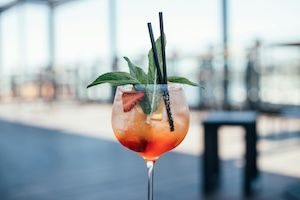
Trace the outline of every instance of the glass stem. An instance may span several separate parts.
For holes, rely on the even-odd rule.
[[[153,183],[154,167],[155,161],[146,161],[146,163],[148,171],[148,200],[152,200],[154,199],[153,196]]]

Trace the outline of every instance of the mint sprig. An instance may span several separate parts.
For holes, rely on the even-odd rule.
[[[157,76],[157,70],[154,62],[154,58],[152,49],[150,49],[148,53],[148,73],[145,73],[143,69],[134,64],[128,57],[124,57],[128,65],[129,69],[129,73],[125,72],[109,72],[101,75],[95,80],[87,86],[88,88],[96,85],[105,83],[109,83],[115,86],[131,84],[133,85],[135,90],[139,91],[143,91],[145,95],[142,101],[140,101],[140,105],[144,113],[148,115],[156,111],[160,103],[162,95],[158,87],[156,86],[158,81]],[[168,81],[174,83],[186,84],[193,86],[197,86],[199,85],[191,81],[186,78],[177,76],[168,77]],[[161,41],[160,37],[155,41],[155,45],[157,50],[159,65],[162,66],[162,60]]]
[[[148,73],[146,74],[143,69],[139,67],[132,62],[130,60],[128,57],[124,57],[128,65],[130,73],[124,72],[111,72],[100,75],[99,77],[86,87],[91,87],[100,84],[105,83],[109,83],[114,85],[115,86],[130,84],[154,84],[157,82],[156,73],[156,68],[154,62],[153,54],[152,49],[151,49],[148,54]],[[170,76],[172,77],[168,77],[168,81],[173,83],[177,83],[190,85],[193,86],[198,86],[198,84],[191,81],[186,78],[178,76]],[[161,40],[158,38],[155,43],[156,43],[157,53],[158,53],[160,66],[162,66]]]

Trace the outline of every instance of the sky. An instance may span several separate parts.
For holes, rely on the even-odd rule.
[[[152,22],[155,35],[159,35],[158,18],[158,11],[164,11],[165,30],[167,37],[167,53],[171,54],[175,49],[182,55],[197,55],[207,49],[210,45],[220,47],[221,43],[221,0],[154,0],[150,1],[134,0],[117,0],[117,43],[118,55],[132,57],[145,56],[150,46],[146,23]],[[57,65],[73,65],[77,63],[91,63],[97,61],[107,63],[107,58],[110,52],[109,35],[108,0],[87,0],[73,2],[58,7],[55,12],[55,61]],[[300,6],[300,1],[296,0],[251,0],[229,0],[229,32],[230,52],[237,61],[244,56],[246,48],[250,46],[255,39],[259,38],[266,43],[292,41],[300,41],[300,28],[297,21],[300,17],[298,10]],[[26,4],[22,6],[12,8],[1,16],[2,40],[2,73],[10,73],[22,65],[25,70],[37,69],[47,65],[48,59],[47,7],[40,5]]]

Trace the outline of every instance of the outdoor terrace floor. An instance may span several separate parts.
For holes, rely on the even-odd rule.
[[[146,199],[146,168],[142,159],[134,153],[124,148],[116,142],[110,128],[110,105],[58,105],[46,106],[42,104],[1,104],[0,109],[0,160],[0,200],[7,200],[75,200],[79,199],[90,200],[98,199],[109,200],[125,199],[132,200]],[[207,198],[202,195],[201,184],[201,175],[202,129],[199,121],[203,117],[202,113],[192,112],[192,119],[191,129],[188,136],[179,149],[165,155],[157,162],[155,174],[155,196],[157,200],[206,199],[242,199],[242,143],[241,129],[232,128],[221,130],[225,136],[220,138],[224,144],[221,148],[222,166],[222,181],[219,191]],[[299,139],[291,135],[291,139],[274,141],[267,133],[267,124],[263,124],[259,127],[264,129],[263,138],[271,138],[270,140],[262,139],[259,144],[260,153],[259,164],[261,171],[260,188],[251,199],[286,199],[286,188],[300,181],[299,177]],[[297,128],[297,122],[291,121],[291,128]],[[280,146],[282,151],[277,150]]]

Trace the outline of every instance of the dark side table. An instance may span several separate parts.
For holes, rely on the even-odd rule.
[[[219,127],[224,126],[240,126],[244,128],[246,133],[245,136],[246,153],[245,154],[245,162],[244,174],[243,191],[245,195],[250,195],[253,190],[254,182],[258,176],[257,159],[257,150],[256,145],[257,141],[256,120],[257,116],[256,112],[215,112],[210,114],[203,122],[204,128],[204,151],[203,174],[203,189],[205,194],[209,194],[215,189],[219,182],[220,168],[220,163],[218,153],[218,131]]]

